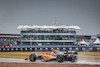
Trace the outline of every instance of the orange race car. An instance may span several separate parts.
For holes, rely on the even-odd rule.
[[[41,59],[41,61],[45,61],[56,60],[59,62],[67,61],[76,62],[78,60],[77,53],[78,52],[73,51],[75,52],[70,52],[72,53],[69,57],[68,52],[64,53],[59,51],[60,50],[53,50],[53,52],[48,52],[48,53],[37,56],[35,54],[31,54],[29,57],[29,60],[32,62],[37,60],[35,59]]]

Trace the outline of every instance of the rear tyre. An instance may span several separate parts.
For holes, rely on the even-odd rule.
[[[77,56],[73,56],[71,62],[75,62],[79,59],[78,58]]]
[[[32,54],[29,56],[29,60],[32,62],[36,61],[36,55],[34,54]]]
[[[61,55],[57,55],[56,61],[57,60],[59,62],[63,62],[64,58],[63,60],[64,57]]]

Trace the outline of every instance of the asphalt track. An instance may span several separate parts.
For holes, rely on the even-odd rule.
[[[47,62],[43,62],[40,60],[36,60],[35,62],[31,62],[28,60],[20,59],[8,58],[0,58],[0,62],[4,62],[13,63],[48,63],[61,64],[85,64],[96,65],[100,65],[100,63],[92,62],[80,61],[74,62],[76,63],[67,62],[67,61],[59,63],[60,62],[54,61]]]

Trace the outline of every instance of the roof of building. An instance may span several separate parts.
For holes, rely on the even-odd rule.
[[[19,29],[71,29],[69,28],[74,29],[80,29],[80,27],[78,26],[73,26],[75,25],[69,26],[63,25],[59,26],[53,25],[49,26],[45,25],[41,26],[35,25],[31,26],[27,25],[22,26],[24,25],[20,25],[16,28]]]

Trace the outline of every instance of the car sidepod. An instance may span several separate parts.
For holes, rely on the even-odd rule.
[[[44,61],[56,60],[56,56],[48,55],[42,55],[41,60],[42,61],[43,61],[46,62]]]

